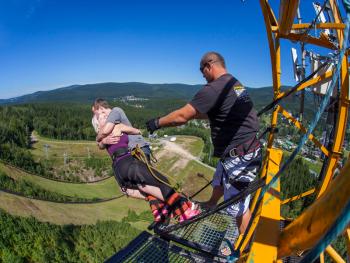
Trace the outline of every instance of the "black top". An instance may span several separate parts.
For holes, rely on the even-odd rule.
[[[256,112],[253,107],[253,104],[246,90],[239,81],[229,74],[225,74],[204,86],[194,97],[189,103],[199,112],[208,115],[211,129],[211,135],[214,147],[214,156],[221,157],[234,147],[247,141],[255,136],[259,127],[259,123]]]

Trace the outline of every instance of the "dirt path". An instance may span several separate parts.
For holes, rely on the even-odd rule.
[[[167,141],[169,140],[161,139],[160,141],[164,147],[165,149],[182,156],[184,158],[191,160],[199,160],[199,158],[194,156],[189,152],[183,148],[179,145],[173,142]]]
[[[161,144],[163,145],[165,150],[164,149],[162,154],[161,152],[158,156],[158,158],[161,158],[163,154],[164,154],[167,152],[171,152],[181,156],[183,158],[188,160],[193,160],[202,165],[214,171],[216,169],[200,161],[199,157],[194,156],[189,152],[179,145],[173,142],[171,142],[165,139],[160,139]]]

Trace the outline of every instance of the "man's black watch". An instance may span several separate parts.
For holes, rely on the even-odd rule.
[[[146,122],[146,126],[148,131],[149,131],[150,134],[153,134],[154,131],[160,128],[159,124],[159,120],[160,118],[158,117],[153,119],[152,119]]]

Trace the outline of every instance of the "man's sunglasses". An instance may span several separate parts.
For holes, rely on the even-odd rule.
[[[203,74],[204,69],[211,64],[218,62],[216,61],[210,60],[204,63],[204,64],[200,66],[200,70]]]

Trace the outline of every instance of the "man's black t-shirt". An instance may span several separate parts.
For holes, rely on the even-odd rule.
[[[246,90],[239,81],[229,74],[225,74],[203,87],[194,97],[189,103],[199,112],[208,115],[211,129],[211,135],[214,147],[214,156],[220,157],[231,149],[247,141],[255,136],[259,128],[259,124],[256,112],[253,107],[253,104]]]

